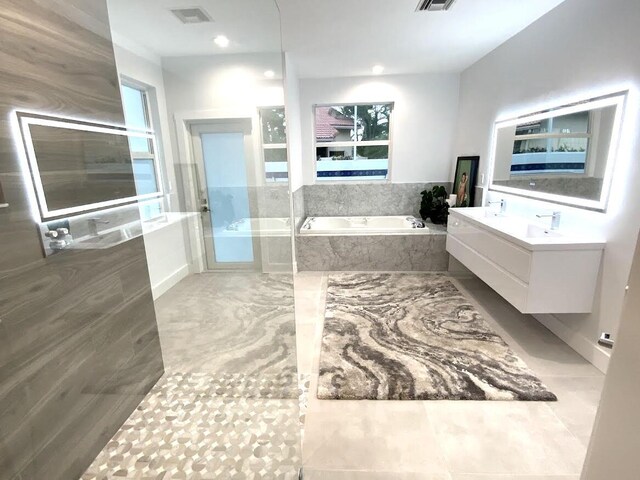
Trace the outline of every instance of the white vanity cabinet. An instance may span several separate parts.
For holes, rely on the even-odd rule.
[[[476,275],[523,313],[591,313],[605,242],[600,240],[571,237],[526,221],[517,217],[495,216],[485,208],[468,208],[464,209],[451,209],[448,224],[447,251]]]

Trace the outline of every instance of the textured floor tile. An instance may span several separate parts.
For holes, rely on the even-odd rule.
[[[217,386],[213,392],[207,389],[206,377],[193,378],[192,373],[160,382],[145,398],[86,471],[83,480],[110,478],[214,479],[221,478],[294,478],[301,463],[299,399],[238,398],[224,395]],[[228,388],[232,395],[236,395],[241,387],[234,384]],[[249,385],[249,391],[253,392],[254,385]]]
[[[376,470],[381,471],[447,473],[443,455],[420,402],[350,401],[321,401],[309,407],[305,423],[305,434],[303,446],[303,465],[310,470]]]
[[[580,473],[587,449],[569,432],[546,403],[505,402],[444,402],[422,402],[428,417],[435,430],[438,443],[444,451],[451,473],[543,475],[576,475]]]

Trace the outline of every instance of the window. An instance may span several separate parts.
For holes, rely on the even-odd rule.
[[[155,142],[149,139],[136,137],[130,137],[129,144],[133,165],[133,169],[136,188],[138,195],[161,193],[158,174],[159,168]],[[121,85],[126,126],[131,129],[154,133],[151,120],[148,95],[145,89],[126,84]],[[141,216],[143,220],[154,218],[162,213],[162,200],[154,200],[140,205]]]
[[[351,180],[355,181],[388,179],[389,169],[389,143],[393,103],[367,104],[332,106],[315,106],[316,180],[321,181]]]
[[[584,174],[587,167],[587,153],[591,136],[590,129],[590,117],[589,112],[580,112],[562,116],[549,118],[538,121],[520,124],[515,127],[515,136],[511,169],[511,175],[560,174],[564,173],[577,174]]]
[[[276,107],[272,108],[264,108],[260,109],[260,114],[262,129],[262,141],[265,172],[265,180],[268,182],[286,182],[288,178],[287,147],[286,142],[286,126],[285,111],[284,107]]]

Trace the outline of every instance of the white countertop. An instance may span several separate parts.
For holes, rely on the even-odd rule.
[[[544,219],[545,224],[541,221],[531,221],[523,217],[495,214],[493,209],[482,207],[474,207],[472,208],[451,208],[449,222],[455,221],[456,217],[486,229],[503,238],[528,250],[603,250],[606,244],[605,240],[596,234],[588,235],[563,230],[561,222],[559,230],[551,230],[546,223],[549,219]]]

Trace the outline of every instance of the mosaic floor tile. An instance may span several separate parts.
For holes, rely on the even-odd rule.
[[[86,471],[81,480],[132,479],[168,480],[173,479],[205,480],[214,479],[295,479],[301,462],[300,441],[301,424],[300,401],[296,393],[292,398],[272,398],[265,385],[270,384],[276,392],[282,386],[274,379],[257,380],[235,375],[218,378],[208,375],[178,373],[165,375],[145,398]],[[257,396],[261,392],[266,393],[266,397]],[[304,381],[298,388],[304,390]]]

